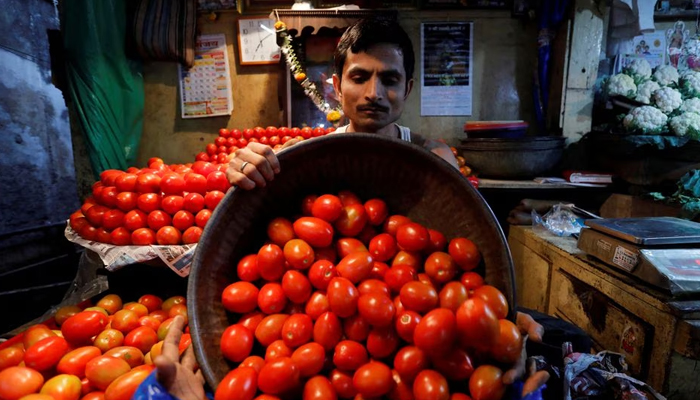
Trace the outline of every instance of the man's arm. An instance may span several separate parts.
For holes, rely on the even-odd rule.
[[[457,161],[453,154],[451,149],[444,143],[436,140],[430,139],[426,139],[423,147],[432,152],[440,157],[449,163],[458,170],[459,168]]]

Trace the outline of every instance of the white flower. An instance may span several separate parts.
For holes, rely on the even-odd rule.
[[[653,99],[656,106],[662,111],[667,114],[672,112],[676,109],[680,107],[683,101],[681,94],[678,90],[668,87],[664,87],[657,90],[653,93]]]
[[[700,115],[700,98],[689,98],[691,99],[686,99],[682,104],[680,108],[680,111],[685,112],[690,112],[699,113]]]
[[[677,83],[679,78],[678,70],[674,67],[669,65],[662,65],[664,66],[659,66],[653,74],[653,79],[657,81],[661,86],[667,86],[673,83]]]
[[[655,107],[649,106],[643,106],[633,109],[623,120],[623,124],[627,130],[631,132],[636,131],[640,131],[645,134],[654,134],[662,131],[667,122],[668,118],[665,114]]]
[[[646,104],[650,104],[652,95],[656,90],[661,89],[658,83],[652,80],[648,80],[640,84],[637,88],[637,95],[635,99],[637,101]]]
[[[647,79],[651,77],[652,71],[651,66],[647,60],[643,58],[637,58],[632,61],[625,69],[625,73],[629,75],[638,79]]]
[[[618,74],[611,77],[608,82],[607,87],[608,95],[612,96],[619,95],[627,97],[634,96],[636,93],[637,89],[636,85],[631,77],[625,74]]]
[[[693,71],[689,71],[684,74],[680,79],[680,86],[686,95],[692,97],[696,97],[700,96],[700,73]]]
[[[672,131],[676,136],[685,136],[687,135],[692,138],[697,139],[700,134],[700,114],[693,112],[686,112],[671,119],[669,124]]]

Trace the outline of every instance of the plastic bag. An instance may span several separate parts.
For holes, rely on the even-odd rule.
[[[157,375],[157,370],[149,375],[138,387],[131,400],[181,400],[176,397],[171,395],[157,380],[156,373]],[[207,391],[206,395],[208,399],[213,400],[213,395]]]
[[[573,209],[573,205],[560,203],[551,207],[553,208],[541,217],[534,209],[531,213],[533,224],[533,229],[538,230],[545,230],[559,236],[569,236],[580,233],[581,228],[584,226],[584,219],[578,216]]]

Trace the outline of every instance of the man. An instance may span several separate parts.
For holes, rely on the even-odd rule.
[[[396,23],[370,19],[360,21],[346,30],[337,47],[334,57],[337,74],[333,76],[334,90],[350,123],[338,129],[338,133],[362,132],[402,139],[421,146],[439,156],[457,168],[457,162],[448,146],[433,140],[428,140],[395,123],[402,114],[405,102],[413,87],[414,53],[411,41],[405,31]],[[182,400],[202,400],[203,391],[196,384],[201,381],[201,375],[196,378],[190,366],[194,365],[192,352],[188,352],[180,363],[176,351],[166,351],[166,347],[176,348],[182,324],[177,320],[163,347],[163,356],[154,360],[158,370],[158,379],[170,392]],[[231,184],[246,190],[265,186],[280,170],[279,162],[271,147],[257,143],[250,143],[246,148],[238,150],[235,157],[231,160],[226,174]],[[540,342],[544,331],[529,315],[517,313],[517,325],[524,334],[528,334],[530,340]],[[523,389],[523,393],[529,393],[545,383],[548,377],[547,372],[541,371],[529,378]],[[525,352],[515,367],[504,374],[504,382],[509,385],[524,373]],[[294,144],[291,140],[286,147]]]

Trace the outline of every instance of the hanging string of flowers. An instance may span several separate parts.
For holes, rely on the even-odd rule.
[[[315,83],[308,77],[303,66],[295,53],[292,43],[292,37],[288,32],[286,24],[279,20],[274,25],[278,39],[276,43],[280,44],[281,51],[284,56],[287,66],[291,71],[295,80],[304,88],[304,92],[312,101],[319,110],[325,114],[328,121],[334,124],[340,121],[343,115],[340,106],[336,108],[331,108],[317,88]]]

